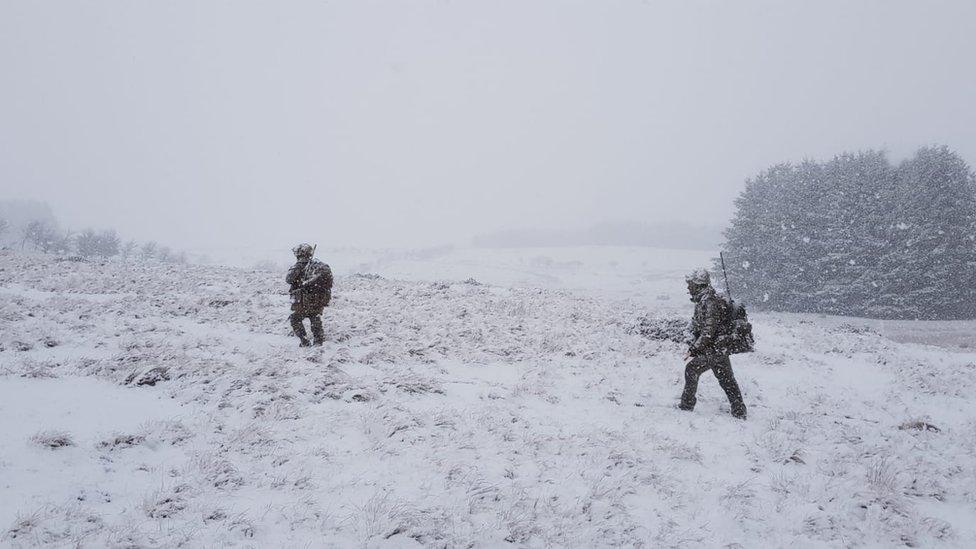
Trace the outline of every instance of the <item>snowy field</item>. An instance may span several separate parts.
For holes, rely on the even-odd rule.
[[[747,422],[734,420],[713,376],[703,375],[697,409],[690,414],[673,408],[681,388],[681,345],[640,335],[639,319],[649,314],[649,325],[690,315],[682,274],[707,263],[711,253],[621,248],[568,248],[543,250],[444,250],[426,253],[381,254],[354,262],[324,253],[338,273],[334,304],[326,311],[327,342],[323,350],[300,350],[289,333],[283,272],[207,266],[78,263],[0,251],[0,546],[167,547],[495,547],[729,547],[976,546],[976,323],[900,323],[797,315],[753,314],[759,351],[732,359],[750,413]]]
[[[511,287],[530,287],[552,289],[568,289],[627,299],[665,300],[677,297],[683,312],[687,301],[683,277],[690,269],[711,264],[712,252],[634,247],[570,247],[498,249],[444,246],[417,250],[380,250],[349,248],[319,248],[317,255],[332,265],[337,274],[375,273],[391,279],[415,281],[475,279],[493,285]],[[219,259],[221,264],[252,268],[256,265],[284,271],[295,261],[287,247],[276,250],[206,250],[210,260]]]

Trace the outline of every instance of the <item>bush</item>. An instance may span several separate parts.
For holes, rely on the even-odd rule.
[[[79,256],[87,258],[99,256],[105,258],[114,256],[120,253],[121,240],[117,235],[114,230],[108,230],[98,233],[91,229],[87,229],[75,236],[75,247]]]

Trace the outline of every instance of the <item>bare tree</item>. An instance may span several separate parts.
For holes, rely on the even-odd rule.
[[[40,234],[43,232],[45,224],[41,221],[35,220],[22,227],[21,232],[21,250],[25,247],[27,243],[31,243],[36,249]]]
[[[44,252],[54,253],[63,255],[69,253],[72,248],[72,234],[65,232],[61,232],[54,230],[49,239],[45,241],[43,248]]]
[[[123,260],[127,260],[131,257],[134,256],[138,245],[135,240],[130,240],[121,245],[119,252]]]
[[[142,245],[140,249],[140,258],[144,260],[150,260],[156,257],[158,245],[153,241],[149,241]]]
[[[171,249],[167,246],[163,246],[158,249],[157,255],[157,259],[161,262],[168,263],[173,262],[174,256]]]
[[[54,248],[62,245],[61,239],[64,235],[58,233],[56,229],[48,223],[40,220],[36,220],[27,224],[22,230],[21,249],[29,242],[35,250],[39,250],[45,252],[49,252]]]
[[[111,257],[119,254],[121,245],[121,240],[114,230],[106,230],[98,234],[97,243],[97,254],[102,257]]]
[[[87,258],[95,256],[98,252],[99,246],[99,238],[97,234],[94,230],[89,228],[84,230],[75,237],[75,245],[77,253],[79,256]]]

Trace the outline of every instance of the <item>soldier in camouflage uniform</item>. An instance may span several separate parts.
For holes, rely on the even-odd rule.
[[[730,401],[732,416],[745,420],[746,412],[740,390],[733,373],[727,347],[723,341],[726,337],[724,326],[728,307],[725,301],[717,295],[711,285],[709,273],[704,270],[697,270],[686,278],[691,299],[696,304],[691,327],[691,339],[688,353],[685,358],[689,360],[685,369],[685,383],[679,406],[680,409],[690,411],[694,409],[699,378],[706,370],[712,370]]]
[[[300,346],[305,347],[312,345],[321,346],[324,340],[324,334],[321,318],[321,314],[330,301],[333,282],[333,276],[329,266],[313,258],[314,248],[307,244],[301,244],[293,249],[297,262],[289,271],[286,277],[286,282],[290,287],[290,293],[292,300],[292,313],[289,319],[294,332],[300,339]],[[313,340],[309,341],[304,324],[304,318],[309,318]]]

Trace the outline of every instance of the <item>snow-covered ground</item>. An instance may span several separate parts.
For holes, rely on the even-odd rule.
[[[697,250],[599,246],[501,249],[441,246],[423,249],[403,250],[319,247],[317,257],[331,264],[336,273],[342,275],[373,273],[392,279],[414,281],[447,280],[463,280],[473,277],[482,282],[497,286],[566,289],[607,297],[655,301],[655,308],[668,307],[667,301],[675,298],[682,310],[686,308],[684,283],[677,284],[690,269],[711,265],[714,253]],[[295,260],[287,248],[275,250],[206,250],[209,260],[219,260],[221,264],[252,268],[285,270]]]
[[[691,306],[683,295],[682,273],[708,262],[709,253],[623,248],[568,248],[544,250],[445,250],[431,254],[389,254],[352,265],[325,254],[339,273],[333,306],[326,311],[328,342],[321,350],[299,350],[287,331],[287,297],[278,272],[217,267],[73,262],[0,251],[0,546],[202,546],[305,547],[630,546],[665,547],[976,546],[976,359],[973,323],[893,323],[803,315],[753,314],[759,351],[732,359],[751,415],[746,422],[733,420],[716,381],[706,373],[692,414],[672,408],[681,387],[681,345],[644,337],[636,328],[642,315],[656,321],[688,316]]]

